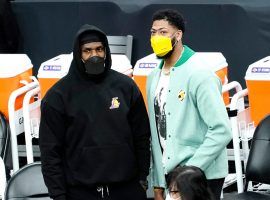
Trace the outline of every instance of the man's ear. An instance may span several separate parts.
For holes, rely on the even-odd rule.
[[[178,30],[176,34],[176,40],[179,41],[177,42],[182,41],[183,34],[182,30]]]

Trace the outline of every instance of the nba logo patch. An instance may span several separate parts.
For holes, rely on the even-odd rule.
[[[181,90],[178,94],[178,99],[181,101],[183,101],[185,97],[185,91]]]
[[[120,104],[119,99],[118,101],[118,97],[113,97],[111,103],[110,109],[115,109],[119,108]]]

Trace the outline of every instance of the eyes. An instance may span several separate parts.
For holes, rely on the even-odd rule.
[[[83,53],[88,54],[92,54],[93,50],[94,51],[99,54],[102,53],[106,52],[105,51],[105,48],[102,46],[98,46],[100,47],[92,48],[83,48],[82,51]]]
[[[169,196],[172,198],[170,199],[177,200],[181,200],[181,196],[177,188],[175,186],[173,187],[169,187]]]
[[[158,34],[158,35],[162,35],[163,36],[168,34],[168,31],[166,30],[157,30],[151,29],[150,33],[151,33],[152,36]]]

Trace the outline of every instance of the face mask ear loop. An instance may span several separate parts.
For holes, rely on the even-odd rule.
[[[172,47],[173,49],[175,47],[178,42],[178,41],[177,39]]]
[[[105,54],[104,59],[104,67],[105,69],[106,58],[107,54],[106,53],[106,47],[104,50]]]
[[[178,40],[176,40],[174,44],[173,43],[172,47],[173,49],[178,42]],[[176,32],[171,36],[174,37],[177,32]],[[171,37],[171,39],[172,39],[172,38]]]

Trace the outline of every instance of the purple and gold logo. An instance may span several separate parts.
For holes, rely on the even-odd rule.
[[[118,101],[118,97],[113,97],[111,103],[110,109],[115,109],[119,108],[120,104],[119,99]]]

